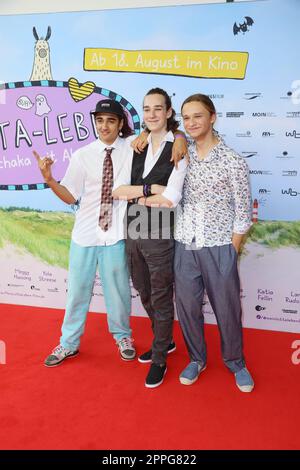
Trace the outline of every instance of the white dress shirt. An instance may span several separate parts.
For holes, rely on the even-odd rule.
[[[61,182],[79,203],[79,207],[76,212],[75,221],[72,234],[72,240],[79,245],[84,246],[112,245],[124,238],[124,227],[123,222],[126,210],[127,202],[119,200],[113,200],[113,212],[112,225],[107,231],[103,231],[99,225],[100,208],[102,184],[102,172],[104,159],[106,155],[105,148],[113,148],[111,156],[113,164],[113,168],[114,182],[118,179],[124,166],[128,160],[132,161],[133,150],[130,146],[131,141],[137,136],[131,136],[126,139],[118,137],[112,145],[105,144],[99,139],[77,150],[73,155],[65,175]]]
[[[182,191],[184,180],[186,174],[187,164],[185,159],[182,159],[178,164],[178,169],[174,168],[168,180],[167,186],[162,194],[165,198],[172,202],[173,207],[176,207],[181,198]],[[144,166],[143,179],[147,176],[157,162],[165,146],[166,142],[174,142],[174,134],[169,130],[164,137],[157,151],[153,155],[151,132],[148,137],[148,147]],[[114,185],[114,189],[116,189],[122,185],[130,185],[131,183],[132,156],[128,159],[125,167],[119,178]]]

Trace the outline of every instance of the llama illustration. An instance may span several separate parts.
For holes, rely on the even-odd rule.
[[[35,27],[33,27],[33,34],[36,40],[35,47],[34,60],[33,67],[30,79],[30,81],[39,80],[52,80],[52,77],[50,61],[50,50],[49,46],[48,41],[51,35],[51,29],[48,25],[47,33],[45,38],[39,38]]]

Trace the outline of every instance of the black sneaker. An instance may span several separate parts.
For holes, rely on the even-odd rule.
[[[138,361],[141,363],[147,363],[151,362],[152,358],[152,349],[149,350],[138,357]],[[177,349],[176,348],[175,342],[171,342],[168,347],[168,354],[173,352]]]
[[[152,363],[150,369],[146,378],[145,385],[148,388],[154,388],[159,386],[163,382],[165,373],[166,373],[167,369],[166,365],[162,366]]]

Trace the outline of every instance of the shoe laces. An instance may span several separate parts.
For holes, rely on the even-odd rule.
[[[52,354],[60,354],[66,351],[68,351],[61,345],[59,345],[53,349]]]
[[[126,337],[128,338],[123,338],[123,339],[119,341],[119,345],[122,350],[131,349],[133,347],[132,345],[134,341],[132,338]]]

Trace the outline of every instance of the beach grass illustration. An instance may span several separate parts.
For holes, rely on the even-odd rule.
[[[28,209],[11,208],[7,209],[0,209],[0,249],[4,247],[8,243],[28,252],[33,256],[45,262],[50,265],[67,269],[68,265],[68,256],[71,232],[74,222],[74,218],[73,214],[61,212],[49,212],[35,211]]]
[[[50,265],[67,269],[68,265],[68,255],[72,228],[74,221],[74,214],[65,212],[46,212],[33,210],[26,208],[12,208],[0,209],[0,249],[8,243],[28,252],[33,256],[45,262]],[[249,233],[244,247],[243,254],[247,255],[247,247],[253,243],[272,249],[277,249],[285,247],[300,247],[300,221],[289,222],[279,221],[261,221],[253,225]]]

